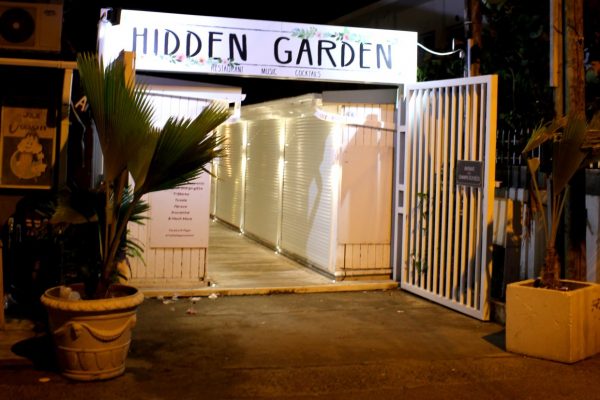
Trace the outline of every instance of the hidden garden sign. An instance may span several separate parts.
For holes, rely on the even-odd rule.
[[[99,34],[101,48],[105,61],[114,59],[121,50],[136,52],[136,70],[198,73],[290,79],[390,84],[416,82],[417,32],[358,28],[199,16],[128,10],[121,10],[119,24],[113,25],[104,20]]]

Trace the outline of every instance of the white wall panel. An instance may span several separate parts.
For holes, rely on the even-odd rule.
[[[245,123],[233,123],[235,124],[224,125],[219,128],[222,135],[226,138],[227,156],[219,164],[217,172],[218,181],[217,186],[216,216],[220,219],[236,227],[241,227],[244,183],[245,156],[244,137]]]
[[[338,187],[332,187],[332,175],[336,162],[333,136],[334,124],[311,117],[287,119],[283,197],[281,247],[284,251],[292,253],[305,259],[315,266],[333,274],[335,266],[330,261],[332,231],[335,227],[333,208],[333,193]]]
[[[282,141],[285,134],[285,121],[280,119],[251,121],[248,125],[248,132],[246,168],[246,176],[244,214],[244,231],[273,246],[277,246],[278,242],[281,204],[281,191],[282,179],[280,167],[283,162]]]
[[[343,127],[343,137],[354,138],[360,138],[360,144],[355,140],[351,139],[343,143],[340,159],[342,168],[339,211],[338,216],[338,242],[346,244],[354,243],[389,244],[391,232],[393,144],[391,140],[393,132],[374,128],[347,125]]]

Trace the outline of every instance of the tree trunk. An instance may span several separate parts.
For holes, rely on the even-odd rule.
[[[567,114],[583,117],[585,113],[585,78],[583,44],[583,0],[564,0],[564,12],[566,32],[566,49],[565,53],[566,61],[566,110]],[[569,196],[567,200],[565,220],[566,240],[566,277],[579,280],[585,279],[586,262],[585,257],[586,250],[585,241],[586,214],[585,209],[585,170],[577,171],[570,183]]]
[[[480,58],[482,42],[482,17],[480,0],[465,0],[465,21],[466,27],[465,34],[467,41],[468,53],[468,76],[476,76],[480,75]]]
[[[482,18],[480,0],[470,0],[470,16],[472,27],[471,32],[472,36],[471,47],[471,57],[470,76],[476,76],[480,75],[480,56],[482,44]]]
[[[551,17],[550,24],[550,76],[550,85],[553,89],[554,99],[554,109],[556,118],[562,117],[564,113],[564,34],[563,0],[551,0],[550,13]]]
[[[559,257],[554,247],[548,247],[546,250],[544,266],[541,274],[542,286],[550,288],[558,288],[560,285],[560,262]]]

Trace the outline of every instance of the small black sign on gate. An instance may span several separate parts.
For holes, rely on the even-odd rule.
[[[462,186],[473,187],[481,188],[483,179],[483,163],[479,161],[471,161],[457,160],[456,171],[456,185]]]

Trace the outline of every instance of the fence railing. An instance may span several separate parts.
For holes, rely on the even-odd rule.
[[[523,188],[527,187],[527,168],[526,159],[522,156],[521,152],[532,132],[533,128],[523,128],[515,129],[513,128],[499,127],[497,131],[496,147],[496,181],[499,182],[501,187],[517,188]],[[541,147],[533,151],[533,156],[537,157],[541,157],[543,152]]]
[[[496,142],[496,181],[500,183],[500,187],[511,188],[526,188],[528,184],[527,177],[527,167],[526,160],[521,153],[534,128],[516,128],[500,127],[497,129]],[[547,147],[542,146],[532,151],[532,156],[542,158],[550,156]],[[600,160],[589,164],[586,169],[600,170]],[[543,186],[543,179],[538,182]]]

